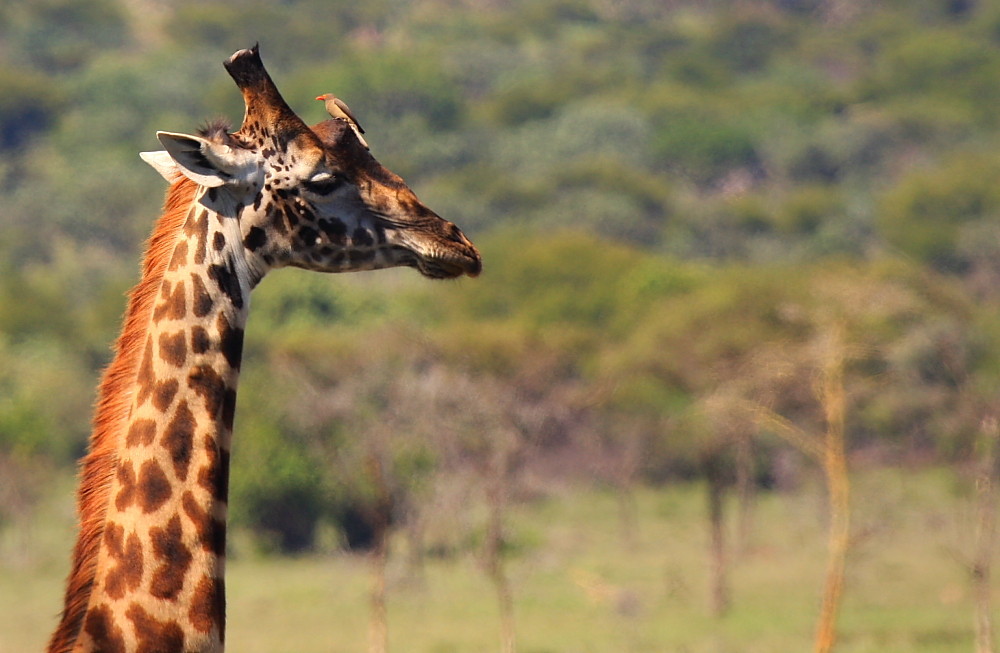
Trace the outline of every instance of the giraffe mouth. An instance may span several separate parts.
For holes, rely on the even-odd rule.
[[[447,255],[422,256],[403,248],[397,248],[401,250],[397,264],[413,268],[419,271],[423,276],[433,279],[450,279],[467,275],[474,278],[482,272],[482,262],[478,252],[470,254],[454,252]]]
[[[424,276],[434,279],[447,279],[460,277],[464,274],[474,278],[482,272],[481,258],[477,256],[454,256],[447,258],[417,259],[416,267]]]

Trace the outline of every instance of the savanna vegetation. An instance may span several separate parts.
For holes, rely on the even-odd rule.
[[[41,0],[0,6],[0,596],[55,616],[70,545],[72,465],[86,447],[90,403],[164,188],[136,152],[158,148],[155,130],[189,131],[216,115],[239,121],[243,105],[220,61],[257,41],[287,101],[311,123],[325,117],[315,95],[334,90],[358,113],[377,158],[401,175],[429,206],[460,225],[483,249],[485,272],[478,280],[432,284],[405,270],[334,278],[288,270],[270,276],[255,293],[239,399],[232,481],[234,633],[240,628],[240,585],[304,573],[322,581],[295,600],[339,610],[310,591],[352,605],[356,618],[388,621],[389,648],[408,650],[396,630],[423,600],[440,607],[455,632],[428,636],[419,651],[801,650],[841,615],[841,650],[926,651],[988,650],[1000,393],[1000,3],[984,0],[715,0],[711,2],[558,0],[282,1]],[[368,552],[381,583],[358,578],[359,552]],[[0,629],[0,651],[43,641],[14,639]],[[16,600],[34,577],[46,597]],[[592,639],[571,636],[582,624],[609,631]]]

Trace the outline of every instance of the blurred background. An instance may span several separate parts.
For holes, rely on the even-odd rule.
[[[287,101],[309,124],[326,118],[316,95],[332,91],[350,103],[378,160],[403,177],[428,206],[461,226],[485,254],[481,278],[431,284],[409,270],[334,277],[289,270],[272,274],[254,294],[238,405],[232,477],[228,644],[237,651],[762,652],[820,650],[836,636],[837,651],[990,651],[1000,373],[1000,2],[989,0],[370,0],[352,3],[317,0],[36,0],[0,3],[0,653],[39,650],[55,623],[74,534],[74,462],[85,451],[93,393],[166,187],[136,153],[159,148],[155,130],[189,132],[218,115],[240,123],[243,101],[220,62],[254,42]]]

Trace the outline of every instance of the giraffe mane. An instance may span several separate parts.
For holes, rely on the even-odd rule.
[[[103,535],[111,485],[117,460],[116,450],[131,408],[132,394],[155,301],[167,266],[196,189],[196,183],[179,176],[168,190],[162,213],[148,241],[140,281],[130,290],[121,333],[114,347],[115,356],[103,373],[96,403],[89,452],[82,460],[80,468],[80,485],[77,496],[79,520],[79,530],[65,596],[64,608],[60,623],[49,644],[48,653],[68,653],[73,647],[80,631],[95,579],[98,553]]]
[[[207,122],[198,130],[198,135],[217,142],[231,142],[230,132],[231,128],[229,121],[224,118],[218,118]]]

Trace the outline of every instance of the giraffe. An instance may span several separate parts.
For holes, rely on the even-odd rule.
[[[79,529],[61,619],[49,643],[48,653],[95,651],[110,653],[222,652],[225,638],[224,572],[229,461],[237,387],[250,292],[270,269],[288,266],[335,273],[406,265],[435,280],[480,273],[481,255],[460,229],[424,206],[402,180],[375,160],[346,121],[333,119],[309,127],[288,107],[269,76],[255,47],[232,54],[224,66],[243,94],[246,112],[240,129],[232,134],[224,123],[211,124],[197,135],[157,132],[164,150],[140,155],[170,182],[162,213],[148,243],[139,283],[131,291],[115,353],[100,384],[89,451],[82,461],[78,494]]]

